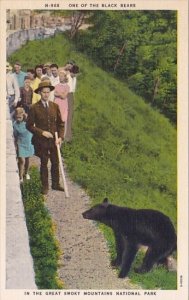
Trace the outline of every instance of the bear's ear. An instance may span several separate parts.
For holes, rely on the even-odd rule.
[[[105,204],[109,204],[109,202],[108,198],[104,198],[103,203]]]

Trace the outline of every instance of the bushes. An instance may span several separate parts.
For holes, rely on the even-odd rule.
[[[38,170],[34,166],[31,170],[31,180],[24,183],[23,188],[23,199],[26,217],[27,226],[29,234],[30,244],[31,253],[34,261],[34,266],[36,278],[35,277],[38,288],[43,289],[61,289],[63,285],[58,278],[57,273],[58,261],[60,254],[59,246],[54,236],[54,228],[48,211],[44,203],[44,197],[40,194],[41,185]]]

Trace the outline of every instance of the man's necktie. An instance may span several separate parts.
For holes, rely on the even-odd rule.
[[[47,114],[49,114],[49,107],[47,102],[44,103],[45,109]]]

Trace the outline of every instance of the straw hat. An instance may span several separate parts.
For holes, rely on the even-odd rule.
[[[44,64],[43,68],[51,68],[49,67],[53,64],[50,62],[48,62]]]
[[[49,88],[51,92],[53,89],[54,91],[54,85],[53,87],[49,81],[43,81],[39,83],[39,87],[33,91],[38,94],[43,88]]]

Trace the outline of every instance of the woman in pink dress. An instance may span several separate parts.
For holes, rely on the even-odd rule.
[[[58,104],[60,109],[62,120],[64,121],[65,125],[65,134],[66,132],[66,127],[68,112],[68,103],[67,96],[68,94],[70,89],[68,84],[68,80],[66,72],[63,68],[60,68],[59,71],[59,75],[60,83],[55,86],[54,94],[55,98],[54,102]]]

